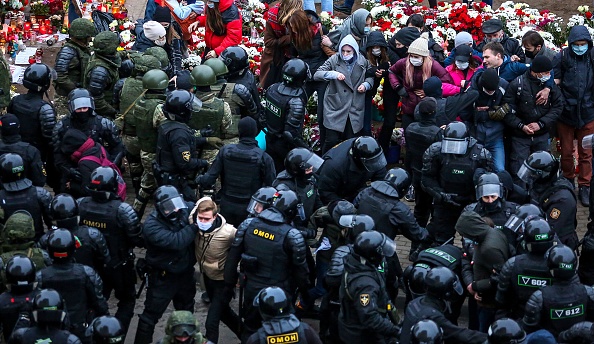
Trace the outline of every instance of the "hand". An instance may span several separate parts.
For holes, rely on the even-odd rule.
[[[201,129],[200,128],[200,133],[201,137],[210,137],[214,134],[214,130],[209,126],[206,127]]]
[[[487,106],[479,106],[481,107],[476,107],[476,110],[479,111],[488,111],[489,109],[489,107]]]
[[[402,98],[406,98],[408,97],[408,93],[404,87],[402,87],[397,91],[398,95]]]
[[[519,62],[520,60],[520,58],[516,55],[512,55],[510,58],[512,62]]]
[[[365,86],[363,85],[359,85],[357,89],[358,92],[361,93],[365,93],[367,90]]]
[[[205,56],[205,59],[214,58],[218,57],[217,56],[216,52],[214,50],[210,50]]]
[[[533,130],[531,130],[528,126],[524,125],[522,128],[522,131],[528,135],[532,135],[534,134]]]
[[[539,124],[535,122],[531,123],[526,126],[534,133],[541,129]]]
[[[81,173],[77,170],[79,169],[71,168],[68,171],[68,176],[71,180],[80,182],[82,179]]]
[[[446,193],[441,193],[441,201],[443,204],[447,204],[451,206],[457,207],[461,207],[461,205],[454,200],[454,195]]]
[[[193,32],[196,31],[199,26],[200,22],[198,21],[197,21],[193,23],[188,26],[188,30],[189,32]]]
[[[224,143],[220,138],[216,137],[207,137],[206,140],[206,142],[217,149],[219,149],[223,147],[224,145]]]
[[[322,39],[321,43],[326,46],[329,47],[331,47],[333,45],[332,42],[327,35],[323,35],[322,38]]]
[[[464,90],[466,84],[466,80],[461,80],[461,86]]]
[[[418,97],[423,98],[425,97],[425,94],[423,90],[415,90],[414,92]]]
[[[546,105],[547,103],[550,92],[550,89],[546,87],[545,88],[538,92],[536,96],[536,105]]]
[[[382,77],[384,70],[382,69],[377,69],[375,73],[375,76],[379,78]]]
[[[344,74],[340,73],[337,76],[337,80],[344,81],[346,78]]]
[[[472,287],[472,283],[468,285],[466,289],[467,289],[468,292],[472,295],[474,295],[476,293],[473,289]]]
[[[482,297],[477,293],[474,294],[474,299],[479,302],[483,301],[482,300]]]

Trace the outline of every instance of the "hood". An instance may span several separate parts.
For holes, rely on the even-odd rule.
[[[233,5],[234,1],[232,0],[220,0],[219,3],[219,11],[222,12],[226,11],[228,9]]]
[[[466,211],[461,214],[455,226],[456,231],[461,235],[468,238],[478,242],[482,242],[482,241],[491,227],[483,220],[479,214],[473,211]]]
[[[366,23],[367,18],[371,13],[365,9],[361,8],[352,13],[352,14],[345,22],[350,19],[349,26],[351,33],[355,35],[360,38],[365,36],[364,30]]]
[[[220,213],[220,208],[218,209],[219,213],[215,216],[214,222],[213,220],[212,227],[207,231],[201,233],[210,233],[217,230],[221,228],[226,224],[226,220]],[[205,201],[212,201],[212,198],[211,198],[207,196],[200,198],[195,204],[195,210],[196,212],[200,204],[201,203]],[[191,216],[193,216],[194,212],[194,210],[192,210]]]
[[[338,54],[341,54],[342,48],[344,45],[348,45],[352,47],[354,51],[354,60],[356,61],[358,58],[359,46],[353,36],[349,34],[343,38],[339,45]]]
[[[430,115],[427,114],[423,115],[420,113],[419,108],[420,107],[416,106],[414,112],[414,121],[426,124],[436,125],[436,115],[435,113]]]
[[[374,46],[387,47],[387,43],[383,34],[381,31],[374,31],[370,32],[367,38],[367,43],[365,48],[367,49],[372,47]]]
[[[592,39],[588,30],[586,26],[582,25],[575,25],[571,30],[567,39],[568,44],[571,45],[574,41],[584,40],[588,41],[589,45],[591,48],[593,44]]]
[[[65,134],[62,140],[62,145],[61,149],[64,154],[68,156],[72,155],[76,151],[84,145],[89,138],[86,134],[79,130],[75,129],[69,129]]]

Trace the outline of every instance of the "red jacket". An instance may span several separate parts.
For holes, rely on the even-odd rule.
[[[233,0],[220,0],[219,5],[219,9],[227,32],[223,35],[215,35],[206,24],[206,16],[200,16],[198,19],[202,26],[205,26],[205,42],[207,50],[214,50],[218,57],[227,47],[239,45],[241,43],[242,35],[242,18],[238,8],[234,3]]]

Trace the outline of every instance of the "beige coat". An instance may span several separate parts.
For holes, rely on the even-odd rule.
[[[205,273],[207,277],[213,280],[224,280],[224,268],[228,253],[235,236],[236,229],[232,224],[227,224],[225,218],[220,214],[216,216],[222,219],[222,225],[209,233],[205,233],[198,231],[195,241],[195,252],[197,261],[200,267],[201,272]]]

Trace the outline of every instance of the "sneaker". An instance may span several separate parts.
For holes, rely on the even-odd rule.
[[[414,186],[411,185],[408,190],[404,197],[406,201],[410,202],[414,202],[415,200],[415,190]]]
[[[590,192],[590,188],[587,186],[579,186],[578,196],[580,201],[584,207],[589,207],[590,203],[589,204]]]

